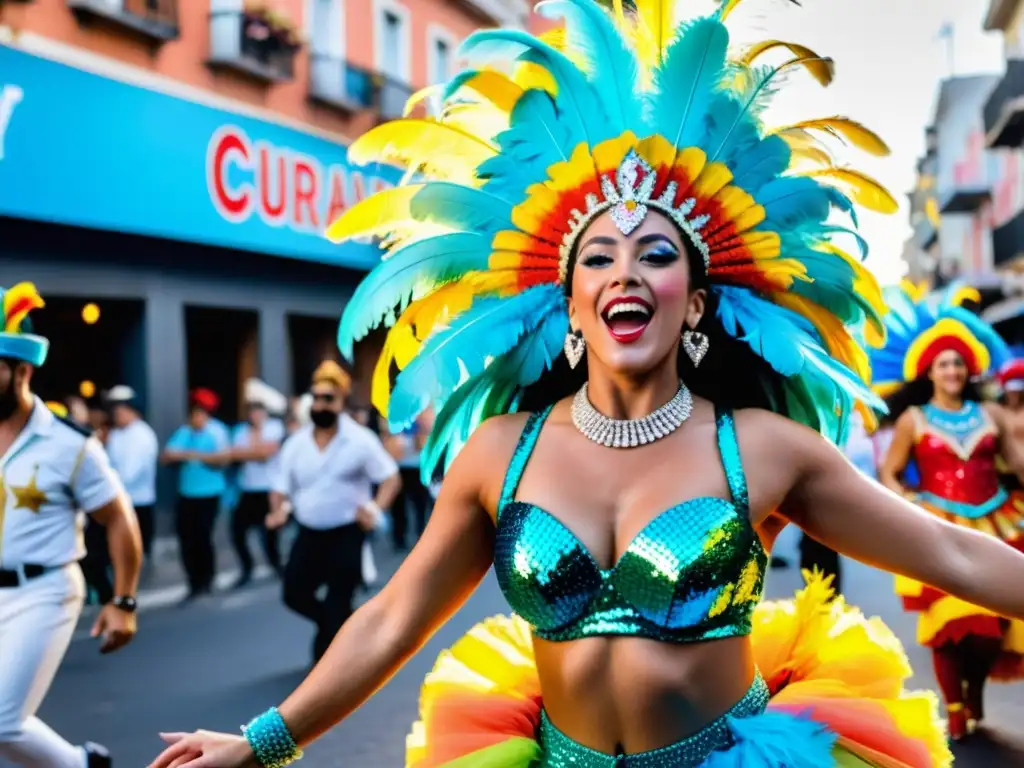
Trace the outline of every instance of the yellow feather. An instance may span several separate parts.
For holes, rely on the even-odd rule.
[[[378,125],[355,140],[348,149],[349,160],[358,165],[378,162],[398,165],[415,171],[422,170],[435,178],[471,185],[476,178],[474,169],[497,153],[493,145],[455,126],[428,119],[407,118]]]
[[[660,64],[667,48],[675,38],[677,26],[675,8],[677,3],[672,0],[637,0],[636,4],[638,24],[637,28],[638,58],[649,68]],[[730,0],[735,4],[736,0]]]
[[[930,197],[926,200],[925,207],[925,211],[928,221],[936,228],[940,227],[941,223],[941,213],[937,202],[934,198]]]
[[[728,16],[742,0],[723,0],[722,6],[719,12],[719,17],[724,21]]]
[[[970,286],[962,286],[956,290],[949,300],[952,305],[959,306],[968,301],[975,303],[980,303],[981,299],[980,291]]]
[[[779,293],[774,296],[776,303],[794,311],[806,318],[815,328],[824,341],[830,355],[849,368],[867,384],[870,379],[870,367],[867,353],[852,337],[842,322],[833,314],[806,298],[793,293]]]
[[[912,302],[916,304],[921,302],[927,295],[930,290],[929,281],[923,280],[916,282],[906,278],[900,281],[900,287]]]
[[[391,386],[390,377],[392,361],[401,370],[406,367],[420,350],[422,343],[437,326],[448,323],[455,316],[467,310],[472,304],[473,294],[470,288],[459,281],[447,284],[422,298],[409,304],[388,333],[379,359],[375,367],[371,384],[371,401],[383,417],[387,417]]]
[[[795,43],[778,40],[769,40],[753,45],[741,58],[740,63],[750,67],[756,59],[767,52],[780,48],[788,49],[796,58],[788,64],[802,64],[815,79],[824,86],[830,85],[834,76],[834,61],[830,58],[820,56],[811,49]],[[735,5],[738,0],[734,0],[732,4]]]
[[[403,117],[408,117],[420,103],[425,101],[440,91],[441,87],[438,85],[430,85],[417,91],[408,98],[403,109]]]
[[[461,103],[451,105],[445,109],[442,119],[443,123],[491,142],[495,141],[498,135],[509,128],[509,113],[502,112],[489,103]]]
[[[808,147],[791,147],[791,165],[795,165],[795,161],[823,167],[832,167],[834,158],[827,150],[817,147]]]
[[[890,154],[890,150],[887,144],[875,133],[861,124],[848,118],[839,116],[805,121],[774,130],[772,133],[782,133],[798,130],[819,130],[841,139],[848,141],[855,146],[875,156],[886,156]]]
[[[855,201],[864,207],[880,213],[889,214],[897,212],[899,206],[896,200],[880,183],[861,172],[846,168],[832,168],[809,172],[803,175],[815,178],[839,188],[846,193]]]
[[[350,239],[362,237],[377,237],[385,235],[398,226],[406,226],[413,222],[410,209],[411,200],[423,187],[422,183],[390,188],[369,196],[347,210],[327,227],[325,235],[331,241],[337,243]]]
[[[510,112],[524,92],[523,88],[503,73],[497,71],[485,70],[480,72],[465,83],[462,87],[474,91],[485,98],[501,111]]]
[[[873,273],[869,270],[858,260],[842,249],[830,242],[822,242],[815,247],[819,251],[832,254],[844,260],[854,273],[853,286],[854,293],[866,301],[880,318],[889,311],[884,299],[881,287]],[[880,333],[884,333],[884,324],[880,321],[874,324]]]

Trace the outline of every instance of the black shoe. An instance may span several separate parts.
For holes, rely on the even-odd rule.
[[[108,750],[101,745],[91,742],[87,742],[83,747],[87,756],[87,768],[112,768],[112,759]]]

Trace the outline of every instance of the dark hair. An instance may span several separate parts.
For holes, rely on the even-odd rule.
[[[893,423],[905,412],[910,408],[924,405],[930,401],[934,393],[934,384],[925,373],[917,378],[905,384],[884,400],[890,411],[885,420],[886,424]],[[974,381],[967,380],[961,396],[964,401],[981,401],[982,397]]]
[[[695,367],[687,355],[681,352],[678,356],[678,372],[680,377],[695,394],[725,408],[764,408],[788,416],[783,377],[776,372],[744,342],[726,333],[717,315],[718,297],[711,289],[702,256],[683,234],[693,290],[707,289],[705,311],[694,330],[707,335],[709,342],[708,351],[699,367]],[[585,360],[575,369],[570,368],[564,354],[556,359],[550,369],[535,383],[525,390],[520,403],[520,410],[536,411],[576,392],[586,381]],[[568,293],[575,267],[575,252],[570,262],[566,284]]]

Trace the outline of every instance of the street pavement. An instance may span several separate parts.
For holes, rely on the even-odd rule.
[[[266,578],[244,592],[223,593],[186,608],[169,605],[180,597],[173,586],[160,586],[144,597],[139,636],[132,645],[111,657],[99,657],[95,642],[88,638],[86,616],[39,715],[72,741],[96,740],[111,748],[120,768],[144,766],[161,748],[157,731],[203,728],[236,732],[251,716],[282,700],[300,682],[307,670],[312,638],[312,627],[280,606],[278,583]],[[491,576],[465,606],[369,703],[311,747],[301,765],[311,768],[401,768],[406,730],[416,716],[418,686],[439,652],[478,620],[507,609]],[[992,731],[957,749],[958,768],[1024,766],[1024,686],[992,686],[987,700]],[[915,669],[914,687],[934,687],[928,654],[913,644],[913,620],[902,613],[892,593],[890,577],[862,566],[845,562],[848,599],[870,615],[880,615],[905,640]],[[799,575],[794,569],[770,572],[769,597],[787,596],[798,584]],[[382,554],[380,566],[384,578],[398,563],[397,557]],[[792,554],[795,534],[787,530],[777,550]],[[230,584],[233,575],[227,572],[220,583]]]

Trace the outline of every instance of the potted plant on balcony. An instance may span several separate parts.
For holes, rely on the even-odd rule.
[[[301,43],[297,27],[286,12],[276,9],[261,0],[246,0],[243,12],[243,45],[245,50],[262,64],[272,66],[285,55],[290,60]],[[291,69],[289,64],[285,69]]]

